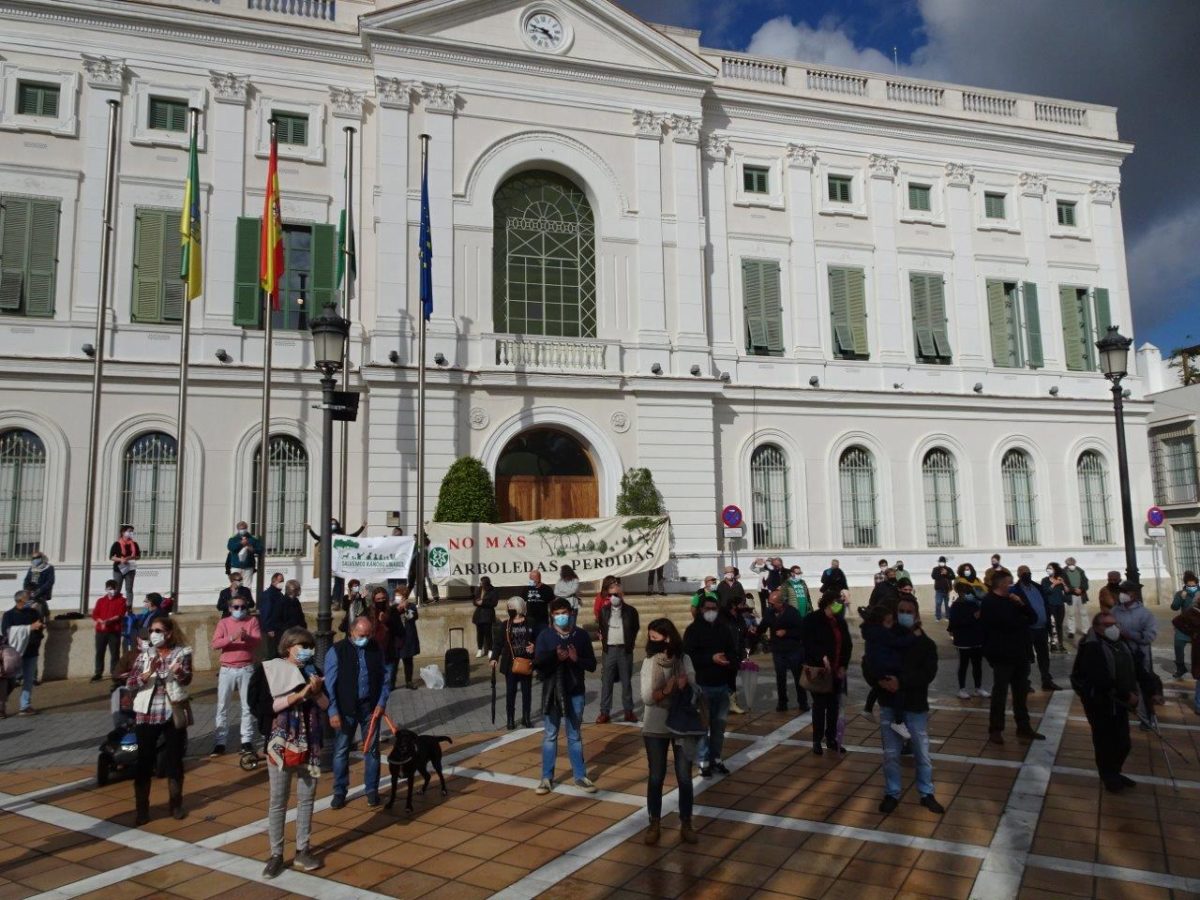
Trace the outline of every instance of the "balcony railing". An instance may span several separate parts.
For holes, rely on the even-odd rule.
[[[724,56],[722,60],[721,70],[723,77],[762,83],[781,85],[786,84],[786,67],[782,65],[738,57]]]
[[[610,350],[610,344],[599,340],[511,335],[494,335],[490,337],[495,347],[492,363],[499,368],[524,371],[561,372],[581,372],[600,373],[610,371],[615,368],[615,351]]]
[[[868,79],[864,77],[837,72],[809,69],[807,75],[807,85],[810,90],[821,92],[855,96],[866,96],[867,92]]]
[[[908,82],[887,81],[887,98],[892,101],[918,105],[938,107],[943,105],[944,90],[938,87]]]
[[[1012,117],[1016,115],[1017,109],[1017,103],[1015,98],[966,91],[962,94],[964,111],[999,117]]]
[[[248,9],[332,22],[335,21],[336,6],[336,0],[247,0]]]
[[[1036,102],[1035,107],[1035,116],[1038,121],[1082,127],[1087,125],[1087,109],[1080,107],[1069,106],[1040,102]]]

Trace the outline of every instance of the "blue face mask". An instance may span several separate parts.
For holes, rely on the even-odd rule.
[[[531,588],[535,586],[535,582],[531,579],[529,580],[528,581],[528,586],[531,587]]]
[[[1194,585],[1190,585],[1186,587],[1187,594],[1193,595],[1200,591],[1200,586]]]
[[[357,647],[361,648],[366,646],[369,640],[369,637],[362,637],[356,636],[352,638],[353,644]]]
[[[247,618],[247,613],[245,609],[239,609],[232,609],[231,614],[234,619],[241,620]]]
[[[554,617],[554,623],[558,628],[567,628],[571,620],[569,614],[556,614]]]
[[[897,618],[897,623],[904,628],[912,628],[915,623],[915,615],[911,613],[898,613]]]
[[[296,658],[299,665],[304,665],[312,661],[315,655],[315,650],[310,648],[301,648],[297,650]]]

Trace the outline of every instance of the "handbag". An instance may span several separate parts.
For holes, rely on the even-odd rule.
[[[803,665],[800,681],[801,687],[815,694],[828,694],[833,692],[833,675],[830,669],[819,666]]]
[[[522,656],[517,656],[513,647],[511,633],[511,628],[506,628],[506,637],[508,644],[512,661],[511,668],[511,673],[515,676],[526,677],[533,675],[533,663],[532,659]]]
[[[696,686],[689,683],[684,689],[673,691],[667,715],[666,725],[671,734],[678,737],[691,737],[707,735],[709,730],[709,711],[706,697]],[[685,670],[677,661],[670,677],[675,678]]]

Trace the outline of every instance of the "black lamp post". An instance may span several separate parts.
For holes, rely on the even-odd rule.
[[[1096,343],[1099,354],[1100,369],[1111,383],[1115,416],[1119,481],[1120,485],[1123,531],[1126,561],[1126,579],[1133,584],[1141,584],[1137,562],[1123,410],[1123,393],[1120,382],[1127,375],[1129,351],[1133,342],[1119,333],[1116,325],[1109,327],[1106,334]]]
[[[314,364],[322,373],[322,456],[320,518],[321,535],[319,577],[319,602],[317,620],[317,659],[321,665],[332,643],[332,611],[331,607],[332,557],[333,423],[335,400],[335,374],[342,368],[344,349],[349,333],[350,321],[338,315],[332,304],[325,307],[320,315],[309,322],[313,340]]]

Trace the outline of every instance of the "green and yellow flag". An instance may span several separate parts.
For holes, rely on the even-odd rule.
[[[200,189],[198,171],[197,136],[193,128],[190,142],[189,163],[180,224],[180,230],[182,247],[181,278],[185,283],[185,299],[190,301],[200,294],[203,288],[201,234]]]

